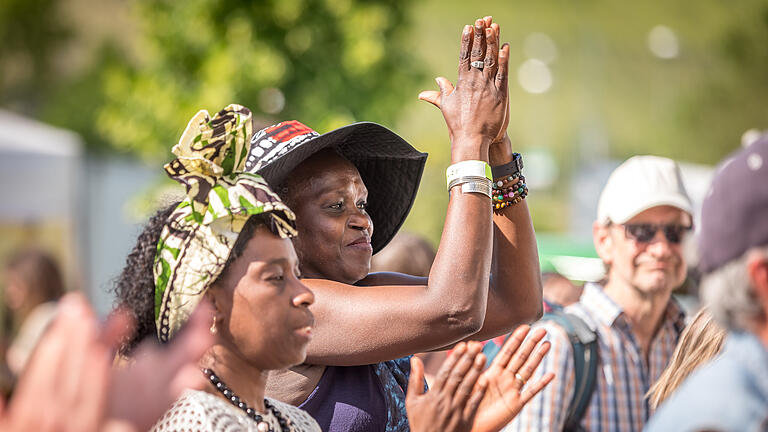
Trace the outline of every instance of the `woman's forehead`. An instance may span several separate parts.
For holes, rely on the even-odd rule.
[[[325,152],[314,155],[300,164],[290,175],[296,192],[318,194],[336,190],[341,191],[353,188],[360,188],[365,190],[365,186],[357,169],[351,162],[332,152]]]
[[[240,258],[247,262],[264,262],[268,263],[272,262],[281,261],[297,262],[296,254],[290,239],[281,238],[274,234],[264,225],[257,226],[247,244]]]

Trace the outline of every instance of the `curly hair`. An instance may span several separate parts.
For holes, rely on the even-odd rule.
[[[178,201],[161,209],[151,217],[138,237],[136,244],[128,256],[123,270],[116,280],[113,290],[116,297],[116,306],[124,308],[131,314],[135,322],[135,328],[132,334],[123,344],[120,350],[122,354],[126,354],[143,339],[148,336],[156,334],[156,328],[154,320],[154,298],[155,284],[153,270],[155,256],[159,239],[163,228],[173,210],[178,206]]]
[[[116,297],[116,307],[125,308],[132,316],[135,322],[135,328],[131,335],[124,341],[120,349],[121,355],[129,355],[133,348],[146,337],[155,336],[157,332],[154,313],[155,303],[155,282],[153,270],[157,246],[162,230],[170,215],[180,203],[176,202],[160,210],[151,217],[138,237],[136,244],[126,260],[125,267],[116,280],[113,290]],[[264,215],[256,215],[250,217],[243,227],[234,245],[219,277],[210,286],[215,285],[218,280],[223,277],[232,262],[242,255],[246,245],[259,225],[264,225],[273,233],[277,232],[272,219]]]

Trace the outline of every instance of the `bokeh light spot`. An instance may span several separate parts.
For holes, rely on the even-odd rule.
[[[650,30],[648,37],[648,48],[655,56],[664,59],[671,59],[679,56],[679,42],[676,33],[668,27],[662,25],[658,25]]]
[[[521,87],[528,93],[539,94],[547,92],[551,87],[553,83],[553,78],[550,70],[546,63],[537,59],[528,59],[518,68],[518,81]]]

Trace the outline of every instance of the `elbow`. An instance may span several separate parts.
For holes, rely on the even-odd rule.
[[[479,332],[483,326],[485,318],[485,310],[476,307],[472,308],[454,309],[447,312],[444,316],[444,322],[447,327],[447,331],[457,340],[469,337]]]
[[[532,313],[528,319],[527,322],[531,323],[537,321],[542,318],[544,310],[543,309],[543,300],[539,297],[538,301],[533,304],[531,309]]]
[[[526,313],[527,317],[526,322],[530,323],[539,320],[543,315],[544,310],[543,305],[543,290],[540,275],[537,275],[534,285],[535,287],[530,299],[526,306]]]
[[[518,304],[518,311],[517,318],[519,323],[532,323],[539,320],[543,315],[544,310],[543,303],[542,287],[539,279],[538,283],[533,284],[535,288]]]

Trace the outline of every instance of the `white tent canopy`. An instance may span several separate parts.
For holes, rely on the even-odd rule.
[[[71,220],[77,207],[77,187],[83,147],[79,136],[71,132],[53,127],[6,111],[0,110],[0,159],[0,181],[3,186],[0,190],[0,222],[28,222],[51,218],[63,218]]]

